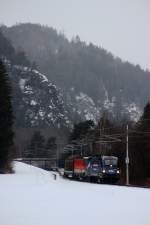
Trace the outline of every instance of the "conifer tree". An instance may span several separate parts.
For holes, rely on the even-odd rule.
[[[144,108],[144,111],[142,116],[139,122],[139,126],[140,130],[142,130],[146,132],[146,131],[150,131],[150,103],[148,102]]]
[[[140,122],[138,129],[138,130],[140,133],[140,141],[139,145],[142,156],[141,159],[143,159],[144,166],[145,170],[145,174],[148,178],[150,175],[150,103],[147,103],[145,107],[144,106],[144,111],[142,116]]]
[[[56,157],[57,146],[56,141],[56,137],[52,137],[54,136],[50,137],[49,137],[46,144],[46,153],[47,157]]]
[[[149,176],[150,178],[150,103],[147,103],[145,107],[144,106],[144,110],[143,114],[137,124],[136,127],[135,133],[132,134],[132,138],[131,141],[133,142],[131,150],[131,154],[132,154],[130,162],[131,178],[134,182],[134,179],[136,183],[140,181],[144,182]]]
[[[13,128],[13,116],[11,100],[11,88],[7,72],[6,73],[6,69],[2,61],[0,61],[0,172],[3,173],[11,172],[11,158],[12,154],[11,150],[13,146],[13,139],[14,135]]]
[[[32,134],[34,135],[31,137],[30,145],[29,143],[28,149],[26,155],[26,157],[40,157],[38,158],[44,157],[46,156],[45,147],[45,139],[43,135],[42,135],[40,131],[36,131]]]
[[[94,126],[94,122],[91,120],[86,120],[88,121],[84,121],[74,125],[74,128],[70,136],[70,141],[73,140],[78,140],[84,137]]]

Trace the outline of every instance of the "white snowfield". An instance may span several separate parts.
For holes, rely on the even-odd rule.
[[[16,173],[11,175],[0,175],[0,225],[150,225],[150,189],[121,187],[86,183],[65,180],[59,177],[55,180],[54,180],[52,172],[48,172],[38,168],[17,162],[15,164],[15,169]]]

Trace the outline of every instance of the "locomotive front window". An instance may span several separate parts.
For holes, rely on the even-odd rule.
[[[117,165],[117,160],[115,159],[106,159],[105,158],[104,163],[106,166],[112,165],[116,166],[114,165]]]

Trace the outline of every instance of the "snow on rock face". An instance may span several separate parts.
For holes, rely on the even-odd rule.
[[[41,79],[42,77],[42,82],[48,82],[48,80],[46,76],[42,74],[38,71],[37,70],[33,70],[33,72],[39,76]]]
[[[130,104],[125,104],[124,107],[126,110],[128,114],[129,112],[130,118],[131,120],[137,122],[139,119],[142,113],[141,108],[140,110],[140,106],[139,108],[134,102]]]
[[[43,126],[56,125],[57,128],[63,126],[71,128],[73,124],[79,121],[84,120],[92,120],[96,123],[100,117],[103,111],[107,111],[111,113],[114,118],[116,112],[123,117],[127,115],[129,117],[133,120],[137,121],[141,114],[140,107],[133,103],[132,102],[128,103],[120,102],[119,98],[115,96],[110,97],[107,90],[103,84],[104,100],[100,97],[99,101],[95,102],[88,94],[81,92],[77,92],[75,87],[72,86],[68,91],[64,92],[56,87],[56,86],[47,79],[47,77],[36,70],[33,70],[30,68],[16,65],[12,67],[10,61],[8,67],[10,76],[14,84],[14,110],[17,118],[21,118],[17,122],[18,125],[22,124],[23,125],[32,127],[41,125]]]
[[[45,76],[36,70],[29,69],[31,68],[16,65],[14,66],[8,66],[8,71],[11,79],[14,86],[13,90],[14,98],[13,107],[14,105],[14,111],[17,119],[17,124],[25,126],[32,127],[41,125],[46,127],[52,124],[60,127],[68,127],[71,122],[69,118],[68,113],[64,106],[64,101],[62,95],[55,85],[50,82]]]
[[[136,122],[140,117],[142,113],[142,111],[138,105],[134,102],[126,102],[122,97],[122,96],[117,97],[115,96],[109,97],[108,95],[108,91],[104,87],[105,98],[103,102],[99,102],[99,106],[100,104],[103,110],[107,110],[109,112],[115,117],[115,115],[116,111],[118,115],[123,118],[126,117]],[[122,89],[120,89],[120,92],[122,92]]]
[[[26,79],[22,79],[24,78],[20,79],[19,84],[22,91],[24,91],[25,83],[26,83]]]
[[[133,102],[126,102],[125,104],[125,100],[123,100],[121,96],[109,96],[108,92],[104,85],[103,84],[104,97],[101,101],[101,97],[98,102],[94,102],[94,101],[91,97],[86,94],[82,92],[77,93],[74,87],[71,87],[66,96],[67,105],[69,105],[74,114],[77,114],[80,119],[85,120],[92,120],[95,122],[99,119],[103,112],[105,111],[109,114],[115,118],[116,115],[120,117],[120,120],[126,117],[132,120],[133,121],[137,121],[141,115],[142,111],[140,110],[140,106]]]
[[[94,184],[72,181],[65,179],[65,180],[57,175],[56,181],[52,172],[48,172],[38,168],[17,162],[15,165],[16,174],[6,175],[1,175],[0,178],[0,223],[3,225],[79,225],[137,225],[149,225],[150,223],[149,211],[150,193],[150,189],[123,187],[107,185]]]
[[[41,108],[39,111],[39,114],[43,121],[45,114],[45,113]]]
[[[109,98],[106,98],[106,100],[104,100],[104,108],[111,112],[113,112],[113,108],[115,107],[115,103],[116,99],[117,98],[113,97],[112,98],[110,101]]]
[[[30,104],[35,106],[36,104],[37,106],[37,102],[35,100],[31,100]]]
[[[75,101],[76,99],[75,105],[78,113],[86,120],[94,120],[92,121],[96,122],[96,120],[99,114],[99,109],[94,102],[92,98],[87,95],[87,94],[80,92],[79,94],[75,96]]]
[[[94,103],[92,99],[93,98],[91,98],[87,95],[84,93],[80,92],[79,95],[76,96],[76,100],[79,101],[87,101],[89,103],[90,102],[93,106],[94,104]]]

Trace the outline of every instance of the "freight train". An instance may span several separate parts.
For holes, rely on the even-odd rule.
[[[110,182],[115,182],[119,180],[120,176],[120,171],[118,165],[118,157],[112,156],[93,156],[91,157],[76,157],[68,159],[65,160],[64,173],[64,177],[80,180],[93,181],[100,183],[104,183],[105,181]]]

